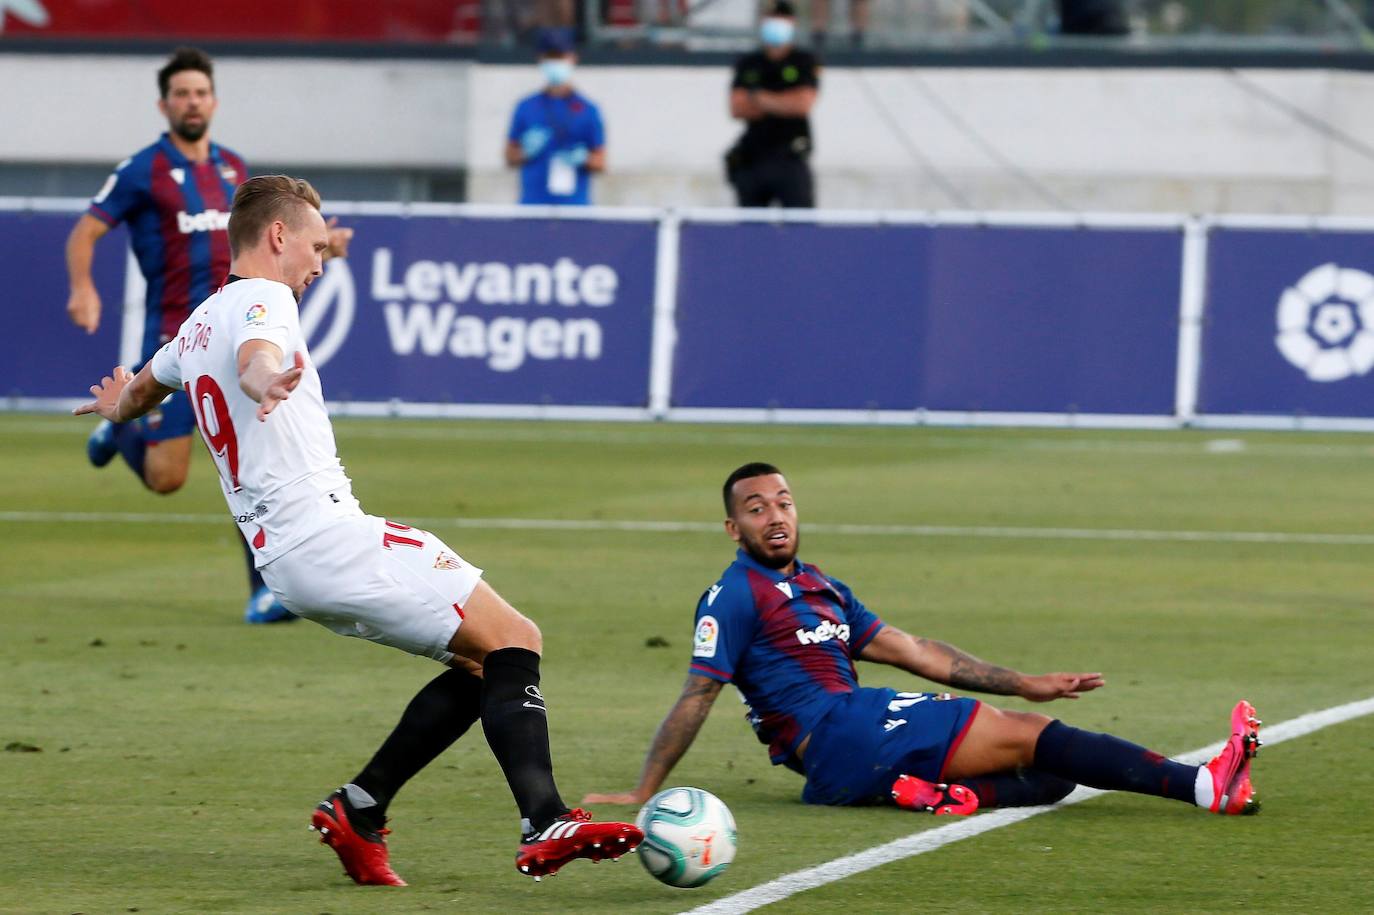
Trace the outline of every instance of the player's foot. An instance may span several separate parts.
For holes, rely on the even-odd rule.
[[[320,841],[330,846],[337,854],[345,869],[347,875],[360,885],[407,886],[405,882],[388,865],[388,851],[384,837],[391,832],[387,828],[371,829],[364,825],[340,788],[315,808],[309,829],[320,832]]]
[[[643,832],[632,824],[612,822],[606,823],[591,822],[591,813],[579,808],[559,817],[544,830],[523,837],[515,861],[517,869],[523,874],[539,879],[552,875],[572,860],[585,857],[594,863],[607,859],[613,860],[635,850],[643,839]]]
[[[89,435],[86,445],[87,456],[93,466],[98,468],[106,466],[119,451],[115,439],[115,427],[109,420],[102,420]]]
[[[910,775],[902,775],[894,782],[891,792],[893,799],[898,806],[908,809],[940,815],[950,815],[963,816],[973,814],[978,808],[979,802],[975,793],[966,786],[955,784],[931,783]]]
[[[279,603],[269,588],[264,586],[256,590],[249,599],[245,607],[244,618],[246,623],[255,624],[262,624],[282,622],[290,622],[298,617]]]
[[[1254,814],[1260,808],[1250,778],[1250,761],[1256,755],[1261,742],[1257,734],[1261,723],[1252,705],[1242,699],[1233,709],[1231,720],[1231,736],[1221,752],[1205,766],[1212,779],[1213,795],[1209,810],[1213,812],[1234,815]]]

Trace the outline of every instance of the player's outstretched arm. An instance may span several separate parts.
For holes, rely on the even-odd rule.
[[[582,804],[642,804],[659,789],[673,768],[691,745],[710,711],[724,684],[706,677],[690,673],[679,698],[656,732],[645,762],[638,785],[634,790],[620,793],[589,794],[583,799]]]
[[[293,366],[285,371],[280,370],[283,354],[281,349],[270,341],[255,339],[243,343],[238,350],[238,366],[241,390],[260,405],[257,416],[261,422],[282,402],[286,400],[299,384],[305,367],[304,357],[299,351],[294,354]]]
[[[1062,698],[1076,699],[1081,694],[1106,685],[1101,673],[1055,673],[1032,676],[984,661],[942,641],[916,637],[888,625],[860,653],[860,659],[894,666],[930,680],[959,689],[1001,695],[1016,695],[1031,701],[1042,702]]]
[[[116,366],[110,376],[105,376],[100,383],[89,388],[94,400],[80,405],[73,410],[74,415],[96,414],[112,422],[127,422],[143,415],[153,409],[174,390],[159,382],[153,377],[150,363],[144,365],[137,375],[133,375],[123,366]]]

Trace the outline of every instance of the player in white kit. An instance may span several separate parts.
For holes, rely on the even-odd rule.
[[[450,665],[411,700],[396,728],[360,774],[317,806],[311,821],[357,883],[405,885],[388,865],[385,810],[399,788],[479,720],[521,811],[522,840],[515,860],[519,871],[539,879],[576,858],[615,858],[636,847],[643,834],[629,823],[593,823],[586,811],[566,808],[553,781],[545,704],[539,689],[540,630],[482,581],[481,573],[432,534],[363,513],[339,460],[318,374],[311,362],[299,323],[298,301],[320,271],[329,240],[318,195],[306,180],[268,175],[245,181],[235,195],[229,226],[231,272],[224,285],[194,310],[173,338],[134,376],[121,366],[90,390],[95,399],[73,411],[124,423],[152,409],[173,389],[189,392],[198,426],[218,469],[226,500],[273,594],[290,610],[344,635],[369,639]]]

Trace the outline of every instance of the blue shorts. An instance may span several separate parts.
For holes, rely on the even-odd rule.
[[[193,409],[188,394],[183,390],[177,390],[167,397],[159,406],[139,420],[143,425],[143,439],[150,444],[190,435],[195,431],[196,427]]]
[[[940,781],[946,765],[967,732],[981,703],[977,700],[932,693],[900,693],[891,689],[858,688],[835,705],[811,734],[802,762],[807,780],[802,798],[806,803],[826,805],[857,805],[877,803],[889,799],[891,786],[898,776],[906,773],[934,783]]]

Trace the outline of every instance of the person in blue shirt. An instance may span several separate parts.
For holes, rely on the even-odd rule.
[[[160,110],[169,128],[156,141],[119,163],[70,232],[65,249],[70,288],[67,312],[73,323],[90,334],[98,330],[103,305],[90,271],[96,243],[118,224],[128,225],[131,247],[146,283],[144,326],[136,370],[172,338],[190,311],[226,281],[230,260],[227,226],[233,193],[250,176],[242,156],[210,139],[209,129],[217,107],[212,59],[198,48],[178,47],[157,74]],[[99,423],[87,441],[87,457],[95,467],[104,467],[118,455],[149,491],[166,495],[181,489],[189,474],[195,418],[189,396],[180,390],[144,418],[126,424]],[[243,611],[246,623],[286,622],[296,618],[275,600],[256,569],[254,556],[244,545],[250,595]],[[345,256],[353,231],[330,223],[330,256]]]
[[[520,204],[565,205],[589,205],[591,201],[591,175],[605,170],[605,133],[598,106],[572,88],[572,77],[577,59],[570,30],[549,28],[538,37],[539,65],[546,87],[518,102],[512,117],[505,154],[507,165],[520,170]]]
[[[1079,785],[1173,798],[1227,815],[1257,811],[1249,764],[1258,746],[1258,720],[1250,703],[1241,700],[1232,711],[1231,734],[1221,753],[1202,767],[1181,763],[1111,735],[1084,731],[1042,714],[998,709],[979,700],[938,693],[860,687],[855,660],[889,665],[957,689],[1016,696],[1035,702],[1074,698],[1105,685],[1101,673],[1026,674],[983,661],[941,641],[913,636],[882,621],[842,582],[797,558],[799,535],[796,509],[789,483],[775,466],[755,462],[736,469],[725,482],[726,531],[739,547],[734,561],[698,601],[691,666],[684,690],[653,738],[637,787],[629,792],[588,795],[584,803],[642,804],[655,793],[690,746],[725,683],[734,683],[748,704],[747,717],[773,761],[805,776],[802,800],[815,805],[861,805],[885,802],[915,810],[961,815],[983,808],[1054,803]]]

